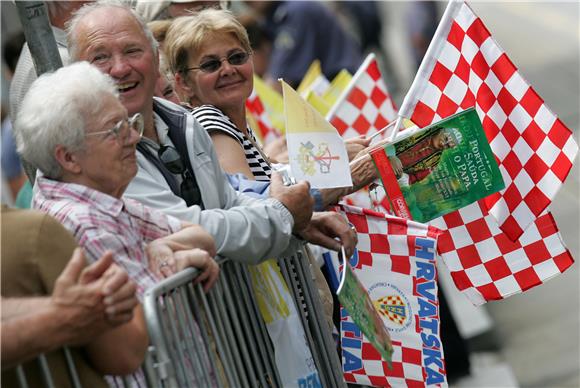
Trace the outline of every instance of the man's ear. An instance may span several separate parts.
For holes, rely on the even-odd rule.
[[[70,151],[64,146],[60,144],[56,146],[54,153],[55,158],[65,173],[75,174],[81,174],[82,169],[78,161],[78,155]]]

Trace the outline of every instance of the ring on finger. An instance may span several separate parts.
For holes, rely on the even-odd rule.
[[[166,266],[169,266],[169,264],[167,260],[166,260],[162,262],[161,262],[159,266],[159,270],[160,269]]]

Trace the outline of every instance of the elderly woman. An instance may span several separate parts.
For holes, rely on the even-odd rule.
[[[247,125],[245,103],[253,88],[253,72],[252,53],[246,30],[229,11],[207,9],[193,16],[181,17],[174,20],[167,33],[164,46],[169,65],[175,74],[175,80],[180,90],[186,93],[188,99],[194,99],[205,105],[195,107],[193,114],[210,135],[223,168],[229,174],[243,174],[247,179],[269,181],[271,173],[270,163],[258,144],[251,128]],[[323,207],[338,201],[340,197],[358,189],[375,179],[375,170],[367,159],[351,165],[355,188],[321,190]],[[369,144],[367,140],[355,139],[349,148],[359,151]]]
[[[174,218],[148,208],[134,201],[122,198],[125,189],[137,171],[135,150],[143,131],[143,124],[139,113],[128,119],[126,110],[119,101],[116,86],[110,78],[85,62],[71,65],[39,78],[32,86],[16,119],[15,128],[18,150],[25,159],[42,172],[36,181],[33,207],[49,213],[73,233],[80,246],[84,248],[89,261],[95,261],[107,251],[112,251],[116,262],[124,268],[136,283],[139,297],[162,276],[167,276],[188,266],[198,267],[202,273],[199,278],[207,290],[216,280],[220,270],[213,258],[215,251],[213,239],[201,227],[186,224]]]

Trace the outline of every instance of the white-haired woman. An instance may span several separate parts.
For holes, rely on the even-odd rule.
[[[137,283],[139,294],[158,280],[159,276],[166,276],[187,266],[199,267],[203,272],[201,279],[208,288],[216,281],[219,270],[213,258],[215,251],[212,237],[198,226],[185,224],[174,218],[148,208],[134,201],[122,198],[123,192],[137,171],[135,149],[143,130],[142,118],[137,114],[129,118],[126,110],[117,98],[118,93],[112,80],[87,62],[81,62],[62,68],[51,74],[43,75],[34,83],[24,101],[15,123],[15,132],[18,149],[22,157],[43,173],[37,178],[33,206],[52,215],[73,233],[91,261],[95,260],[108,250],[113,251],[116,260]],[[47,110],[47,100],[51,106]]]

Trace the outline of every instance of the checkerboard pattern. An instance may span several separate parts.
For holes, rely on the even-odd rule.
[[[357,72],[353,77],[347,93],[343,94],[329,112],[326,118],[338,131],[343,138],[350,138],[362,135],[372,135],[397,118],[397,111],[381,75],[374,54],[369,54]]]
[[[280,133],[272,124],[270,119],[258,94],[254,90],[246,102],[246,111],[254,117],[258,126],[259,136],[263,145],[265,145],[272,141],[281,137]]]
[[[449,5],[443,20],[448,20],[449,25],[440,25],[417,77],[403,104],[400,113],[422,127],[470,107],[475,106],[501,171],[507,189],[485,198],[485,203],[491,214],[498,220],[500,227],[512,241],[516,241],[546,208],[551,202],[570,171],[578,149],[572,133],[547,106],[542,99],[521,75],[516,67],[494,39],[483,23],[464,2],[456,2]]]
[[[416,270],[415,247],[415,237],[427,237],[435,239],[440,232],[436,228],[369,210],[342,205],[339,210],[357,230],[359,241],[357,245],[358,261],[353,269],[363,285],[370,290],[373,285],[383,282],[388,282],[402,292],[399,299],[406,302],[406,308],[409,313],[408,318],[412,320],[403,330],[389,330],[394,350],[392,357],[392,369],[382,360],[380,355],[362,334],[358,337],[351,331],[345,330],[353,321],[344,310],[341,314],[341,336],[355,340],[362,340],[362,347],[356,349],[343,347],[343,365],[345,361],[345,351],[363,360],[361,369],[344,372],[344,377],[347,382],[376,386],[401,387],[425,387],[426,372],[423,364],[422,341],[420,335],[423,329],[419,327],[417,313],[419,309],[418,300],[413,295],[417,279],[412,274]],[[375,296],[371,290],[371,299],[378,299],[385,295]],[[437,295],[437,288],[432,292]],[[384,316],[384,322],[389,320]],[[438,371],[444,374],[443,370]]]
[[[485,203],[479,201],[457,211],[434,220],[431,224],[445,231],[439,236],[437,249],[450,271],[455,284],[476,306],[491,300],[499,300],[541,284],[553,277],[563,272],[574,263],[570,253],[563,242],[551,213],[546,211],[531,224],[517,241],[513,241],[501,231],[497,222],[488,212]]]

